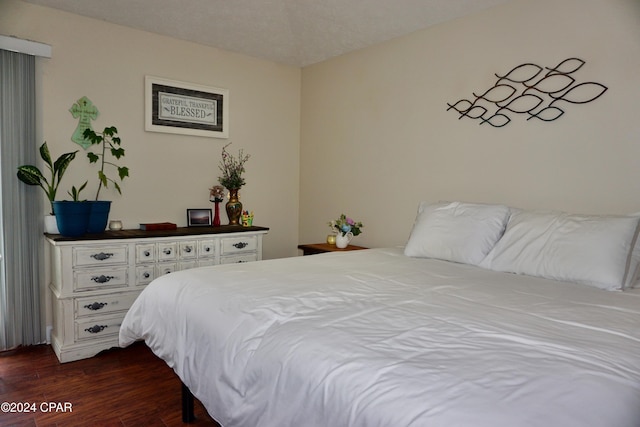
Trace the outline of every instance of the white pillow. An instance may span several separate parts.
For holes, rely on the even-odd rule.
[[[434,258],[462,263],[477,265],[482,261],[503,233],[509,216],[509,207],[501,205],[476,204],[460,202],[442,202],[434,204],[424,202],[420,204],[417,217],[404,252],[406,256],[417,257]]]
[[[636,265],[632,266],[632,248],[635,244],[638,225],[638,217],[628,216],[600,216],[576,215],[559,212],[522,211],[512,213],[503,236],[483,261],[480,266],[493,270],[523,274],[557,280],[581,283],[604,289],[622,289],[630,283],[636,271]],[[638,263],[637,254],[633,262]]]

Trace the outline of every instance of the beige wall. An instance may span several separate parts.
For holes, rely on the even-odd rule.
[[[114,124],[118,129],[127,155],[120,163],[129,166],[131,176],[122,183],[123,194],[107,193],[100,199],[113,199],[111,218],[122,219],[126,228],[137,228],[140,222],[172,221],[186,226],[186,208],[211,208],[208,188],[217,183],[221,147],[232,140],[231,152],[241,148],[252,156],[247,164],[246,185],[240,193],[246,208],[255,212],[255,224],[271,228],[264,242],[264,257],[272,258],[296,255],[299,193],[300,69],[160,36],[21,2],[0,0],[0,33],[51,44],[54,56],[49,60],[39,60],[41,117],[39,132],[55,155],[78,148],[70,139],[77,123],[68,110],[81,96],[88,96],[101,112],[93,126],[97,129]],[[229,140],[149,132],[144,131],[144,75],[150,75],[202,85],[226,88],[230,93],[230,131]],[[60,197],[74,184],[79,185],[89,177],[89,189],[82,195],[93,196],[97,187],[97,168],[83,156],[74,161],[63,181]]]
[[[53,59],[39,61],[39,133],[56,155],[76,148],[69,138],[77,123],[68,110],[80,96],[87,96],[101,109],[95,128],[116,124],[128,153],[123,163],[130,167],[132,176],[123,183],[123,196],[113,194],[112,218],[121,218],[129,229],[140,222],[173,221],[184,226],[186,208],[208,207],[208,188],[217,181],[220,150],[226,140],[144,132],[144,75],[230,89],[230,141],[253,156],[247,165],[247,185],[240,194],[247,208],[256,212],[256,224],[271,227],[264,246],[265,259],[296,255],[295,244],[325,240],[328,221],[343,212],[365,223],[365,232],[354,243],[373,247],[405,244],[419,200],[449,199],[505,203],[526,208],[547,208],[596,213],[623,213],[640,211],[640,119],[640,3],[636,0],[516,0],[503,6],[299,70],[290,67],[135,30],[13,0],[0,0],[0,33],[52,44]],[[603,97],[592,103],[567,106],[565,115],[553,123],[516,118],[507,127],[496,129],[446,111],[447,104],[486,89],[495,82],[493,74],[526,62],[551,66],[571,56],[588,61],[578,76],[610,87]],[[64,182],[62,194],[96,172],[82,157],[74,162]],[[88,196],[96,187],[94,178]]]
[[[588,213],[624,213],[640,211],[640,119],[640,2],[633,0],[519,0],[481,13],[420,32],[303,69],[300,199],[300,242],[321,241],[327,234],[326,222],[343,212],[365,223],[365,233],[353,242],[371,247],[405,244],[419,200],[461,200],[504,203],[525,208],[546,208]],[[585,105],[566,105],[564,117],[549,123],[517,117],[506,127],[496,129],[469,119],[460,120],[446,105],[488,89],[495,81],[493,74],[527,62],[550,66],[573,56],[587,61],[577,75],[581,81],[597,81],[610,88],[600,99]]]

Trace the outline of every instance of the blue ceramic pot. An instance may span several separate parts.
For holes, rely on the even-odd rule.
[[[111,201],[92,201],[88,202],[91,206],[89,220],[87,227],[87,233],[91,234],[104,232],[107,226],[110,209]]]
[[[66,237],[76,237],[84,235],[86,233],[88,224],[91,205],[86,202],[62,201],[54,201],[53,203],[56,220],[60,234]]]

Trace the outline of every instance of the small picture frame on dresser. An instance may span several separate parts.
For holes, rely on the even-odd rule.
[[[207,226],[211,226],[212,222],[212,209],[187,209],[187,223],[188,227]]]

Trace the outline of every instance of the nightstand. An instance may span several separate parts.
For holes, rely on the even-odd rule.
[[[314,244],[306,244],[298,245],[298,249],[300,249],[303,251],[303,255],[310,255],[323,253],[330,252],[335,252],[348,251],[368,249],[369,248],[353,245],[349,245],[343,249],[338,248],[334,245],[332,245],[325,243],[316,243]]]

